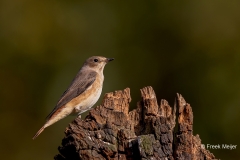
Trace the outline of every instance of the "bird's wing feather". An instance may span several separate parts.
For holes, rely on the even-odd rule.
[[[92,72],[81,72],[75,77],[70,86],[63,94],[55,107],[52,112],[48,115],[46,119],[48,120],[58,109],[66,104],[74,98],[81,94],[82,93],[86,90],[92,85],[96,78],[97,73],[94,71],[90,71]]]

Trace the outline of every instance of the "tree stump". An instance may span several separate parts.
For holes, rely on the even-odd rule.
[[[129,87],[121,91],[117,91],[106,94],[101,105],[91,110],[85,120],[77,118],[66,128],[65,135],[62,141],[62,145],[58,149],[60,153],[53,158],[56,160],[86,160],[90,159],[97,160],[151,160],[206,160],[215,159],[214,155],[207,150],[201,147],[201,141],[198,135],[193,136],[193,114],[191,106],[187,103],[181,95],[177,93],[176,101],[174,107],[170,107],[166,100],[161,100],[160,105],[158,105],[155,93],[152,87],[146,87],[141,90],[142,99],[137,104],[137,108],[129,112],[129,104],[131,100]],[[178,116],[177,131],[175,134],[174,132],[176,116],[176,110]]]

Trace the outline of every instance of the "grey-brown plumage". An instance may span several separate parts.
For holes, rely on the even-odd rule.
[[[63,118],[72,113],[76,113],[80,114],[88,110],[96,103],[100,96],[104,79],[103,71],[104,67],[108,62],[113,60],[113,58],[107,58],[99,56],[94,56],[87,59],[82,67],[73,80],[69,87],[63,94],[55,107],[52,111],[47,117],[46,123],[43,126],[35,135],[33,138],[34,139],[47,127],[58,121]]]
[[[53,110],[47,117],[47,119],[51,118],[51,117],[56,110],[62,106],[63,106],[74,98],[81,94],[82,93],[90,86],[91,86],[94,81],[95,81],[97,73],[94,71],[90,71],[90,72],[83,73],[85,72],[79,72],[72,82],[70,86],[63,94],[57,104]]]

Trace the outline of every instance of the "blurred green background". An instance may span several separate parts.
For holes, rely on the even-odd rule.
[[[106,2],[92,1],[60,1],[1,0],[0,5],[0,42],[1,46],[0,71],[0,151],[1,159],[14,160],[24,160],[28,159],[41,160],[52,159],[58,152],[57,148],[61,143],[66,126],[76,117],[70,116],[48,128],[33,142],[32,137],[43,124],[47,115],[52,110],[59,98],[68,86],[87,57],[98,55],[115,58],[115,60],[106,66],[103,93],[97,104],[100,104],[105,93],[130,87],[132,96],[131,109],[135,108],[137,102],[140,98],[140,88],[150,85],[155,89],[158,99],[166,99],[173,106],[174,98],[177,92],[182,94],[186,100],[193,107],[194,117],[194,134],[199,134],[203,144],[240,144],[239,134],[240,110],[240,12],[239,8],[240,2],[236,0],[228,1],[220,0],[216,1],[198,0],[176,2],[163,0],[155,1],[110,1]],[[236,150],[210,150],[218,159],[236,159],[240,156],[239,145]]]

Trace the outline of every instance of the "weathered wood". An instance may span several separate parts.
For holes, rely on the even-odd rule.
[[[214,155],[207,150],[201,147],[201,140],[199,136],[200,135],[193,136],[193,113],[190,104],[186,103],[186,102],[182,96],[183,95],[177,94],[178,117],[178,131],[176,135],[175,159],[180,160],[206,160],[215,159]]]
[[[65,136],[59,149],[60,154],[54,156],[55,160],[83,160],[87,159],[100,160],[108,159],[109,160],[131,160],[140,159],[145,160],[150,159],[155,160],[192,159],[190,160],[207,159],[214,159],[214,155],[208,151],[201,147],[201,141],[198,135],[193,136],[193,115],[191,106],[185,102],[184,98],[181,95],[177,94],[177,102],[173,108],[171,108],[166,100],[161,100],[160,105],[158,105],[155,93],[152,87],[146,87],[141,90],[142,99],[137,104],[137,108],[129,112],[129,104],[131,100],[129,87],[122,91],[117,91],[106,94],[101,105],[91,110],[85,120],[77,118],[71,123],[70,123],[65,132]],[[176,108],[178,108],[178,132],[174,134],[175,121],[176,117]]]

